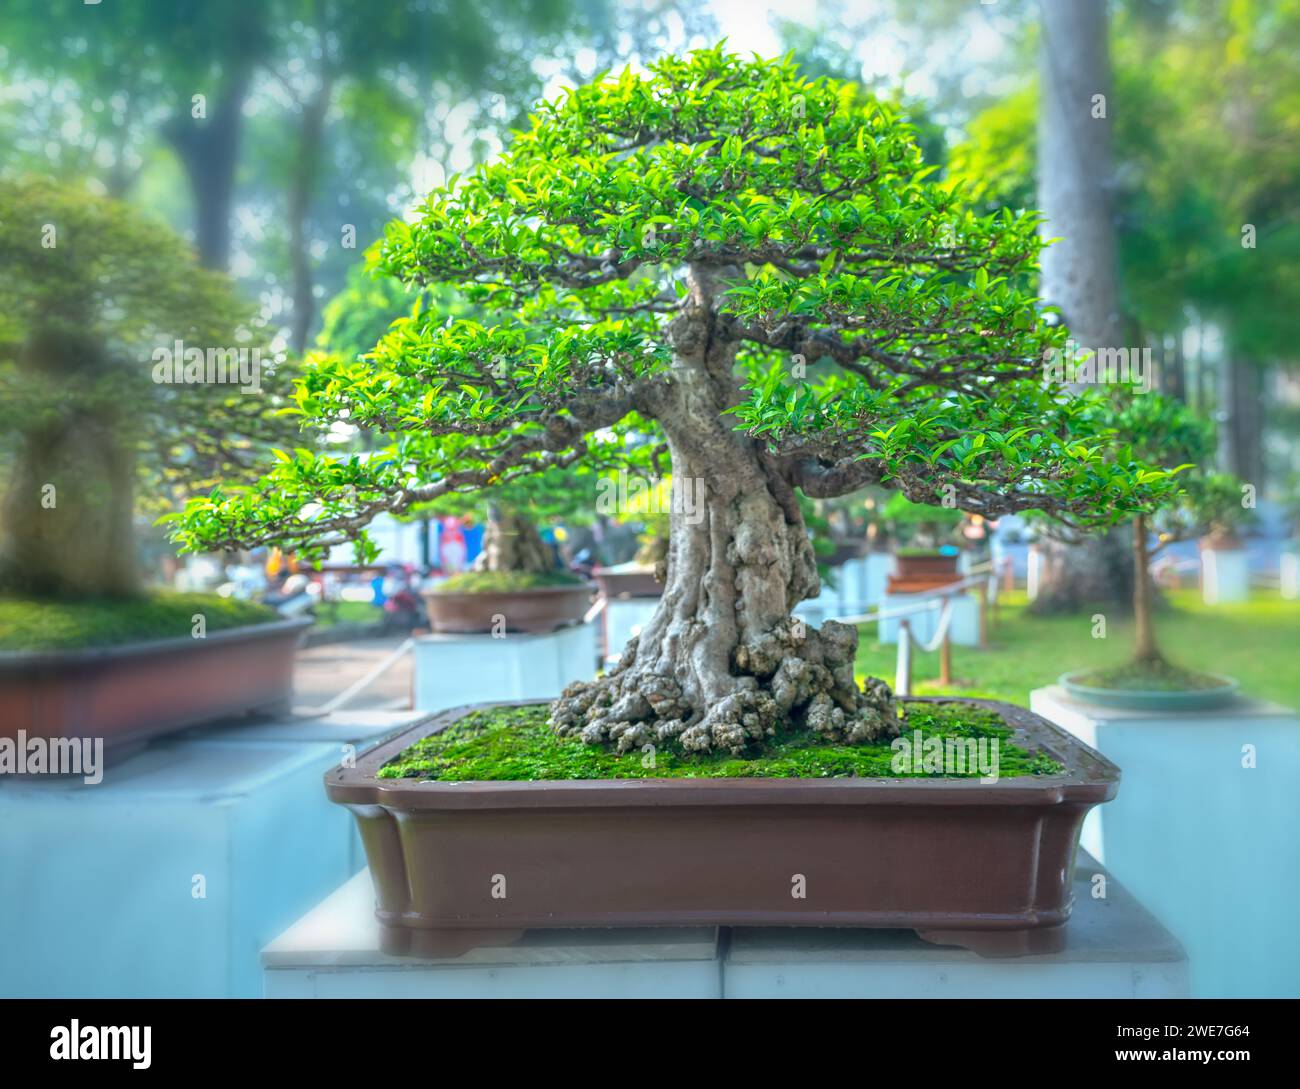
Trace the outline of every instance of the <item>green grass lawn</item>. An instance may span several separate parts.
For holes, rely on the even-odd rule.
[[[1002,595],[997,609],[990,614],[990,649],[952,647],[952,670],[955,684],[946,690],[938,688],[939,654],[913,652],[913,693],[918,694],[957,694],[1001,699],[1028,707],[1030,690],[1053,682],[1065,671],[1121,664],[1132,652],[1132,618],[1107,615],[1106,639],[1092,638],[1092,613],[1039,618],[1026,613],[1024,592]],[[1248,603],[1210,607],[1202,604],[1197,589],[1167,591],[1168,606],[1156,618],[1156,636],[1166,656],[1175,664],[1192,669],[1228,674],[1240,681],[1244,695],[1271,700],[1293,708],[1300,706],[1300,602],[1283,600],[1277,592],[1256,593]],[[876,624],[861,626],[862,637],[856,665],[859,676],[876,675],[894,684],[897,647],[876,642]]]
[[[383,609],[369,602],[347,601],[339,600],[319,603],[315,609],[315,619],[317,628],[324,628],[346,623],[373,623],[384,619]]]

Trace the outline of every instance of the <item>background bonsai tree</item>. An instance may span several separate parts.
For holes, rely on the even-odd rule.
[[[297,428],[276,416],[275,375],[260,369],[255,390],[206,382],[156,383],[154,349],[174,353],[177,340],[187,348],[264,350],[248,323],[249,315],[224,276],[200,269],[179,237],[123,205],[75,188],[34,180],[0,183],[0,275],[4,282],[0,321],[0,459],[9,477],[0,520],[0,585],[5,592],[42,597],[128,596],[140,590],[134,517],[137,508],[166,509],[191,488],[209,489],[217,479],[253,478],[269,444],[286,442]]]
[[[912,502],[900,491],[889,498],[884,507],[882,514],[897,539],[905,543],[907,547],[917,550],[937,550],[941,545],[954,544],[956,540],[956,531],[962,520],[962,512],[954,507],[937,506]]]
[[[306,372],[297,395],[300,411],[322,426],[346,420],[393,433],[393,457],[381,463],[290,455],[252,491],[221,491],[191,506],[179,535],[192,548],[286,542],[296,547],[343,541],[378,513],[619,452],[616,427],[637,416],[663,429],[675,490],[704,489],[702,517],[674,501],[666,585],[657,612],[607,677],[571,687],[551,710],[556,731],[627,749],[647,742],[740,752],[788,726],[844,741],[872,740],[898,730],[897,709],[884,682],[854,685],[855,629],[831,622],[816,631],[791,618],[792,607],[818,591],[816,564],[796,494],[823,499],[883,481],[916,502],[955,505],[988,516],[1040,508],[1079,526],[1125,518],[1158,502],[1173,481],[1119,455],[1091,428],[1087,400],[1042,382],[1040,359],[1066,335],[1042,321],[1027,283],[1041,246],[1033,214],[975,215],[959,189],[931,180],[911,129],[891,107],[837,81],[804,79],[789,60],[741,59],[714,48],[602,79],[543,105],[503,158],[430,194],[414,221],[389,226],[380,266],[410,283],[451,282],[498,320],[489,325],[420,313],[396,325],[366,361],[333,361]],[[837,365],[833,377],[811,384],[805,366],[823,358]]]
[[[1199,687],[1198,680],[1206,677],[1169,664],[1160,650],[1155,631],[1156,597],[1150,566],[1169,545],[1213,532],[1232,534],[1247,523],[1252,515],[1245,504],[1242,483],[1233,476],[1202,468],[1213,461],[1216,448],[1215,426],[1175,399],[1154,393],[1125,393],[1112,391],[1108,397],[1095,403],[1098,427],[1113,429],[1143,461],[1179,474],[1179,488],[1157,512],[1138,511],[1131,520],[1131,541],[1134,577],[1132,595],[1135,631],[1132,659],[1118,668],[1095,671],[1085,682],[1109,686]],[[1047,526],[1047,532],[1060,537],[1060,531]]]

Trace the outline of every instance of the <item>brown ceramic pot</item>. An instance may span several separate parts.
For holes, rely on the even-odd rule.
[[[960,581],[961,577],[958,571],[958,554],[937,554],[917,555],[895,554],[896,570],[887,577],[887,589],[889,593],[916,593],[936,589]]]
[[[594,584],[585,583],[507,592],[428,592],[423,595],[432,628],[436,632],[469,634],[493,632],[499,617],[504,618],[505,630],[523,633],[546,633],[581,621],[590,606]]]
[[[20,729],[29,737],[104,737],[106,754],[118,758],[154,737],[197,724],[251,712],[285,709],[290,702],[295,651],[310,620],[292,619],[210,632],[204,639],[182,638],[62,652],[17,652],[0,654],[0,736],[15,738]]]
[[[1007,779],[988,785],[972,779],[721,779],[431,782],[375,778],[376,771],[412,743],[449,725],[475,707],[453,709],[380,746],[349,768],[337,767],[325,776],[327,795],[354,812],[375,885],[384,951],[447,957],[480,945],[509,943],[531,928],[638,926],[835,926],[915,929],[928,940],[1001,956],[1059,950],[1070,911],[1074,855],[1081,822],[1091,806],[1116,796],[1120,771],[1104,757],[1041,717],[1007,704],[968,700],[1003,714],[1020,746],[1050,754],[1066,769],[1061,774]]]

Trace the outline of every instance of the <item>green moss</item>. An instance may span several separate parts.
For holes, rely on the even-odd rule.
[[[207,632],[277,620],[279,614],[265,605],[221,597],[215,594],[162,592],[129,599],[45,600],[25,598],[0,598],[0,651],[58,651],[191,636],[194,614],[204,615]]]
[[[894,755],[889,742],[859,745],[831,745],[809,731],[782,737],[751,758],[712,753],[683,755],[665,751],[655,753],[655,767],[643,767],[644,754],[637,750],[621,756],[608,747],[588,745],[576,739],[556,737],[549,725],[546,704],[475,711],[442,731],[407,748],[377,772],[379,778],[412,778],[443,781],[511,780],[516,781],[645,778],[746,778],[898,777],[890,766]],[[947,738],[999,739],[999,774],[1003,777],[1060,772],[1062,767],[1043,754],[1033,754],[1008,742],[1012,732],[995,713],[966,705],[929,706],[911,706],[906,731]]]
[[[1132,662],[1122,665],[1094,670],[1076,677],[1074,683],[1091,688],[1131,691],[1196,691],[1221,687],[1224,683],[1223,678],[1161,662],[1145,663]]]
[[[451,577],[433,588],[436,593],[462,592],[466,593],[513,592],[542,588],[579,585],[584,580],[565,571],[556,570],[544,572],[480,571],[465,572]]]
[[[909,547],[900,547],[895,550],[896,556],[907,558],[940,558],[949,554],[955,558],[956,553],[945,553],[937,548]]]

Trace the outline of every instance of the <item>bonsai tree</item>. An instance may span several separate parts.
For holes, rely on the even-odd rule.
[[[1155,596],[1150,566],[1169,545],[1213,532],[1232,533],[1249,519],[1240,482],[1234,477],[1204,468],[1213,458],[1216,447],[1215,427],[1178,400],[1154,393],[1124,396],[1113,392],[1107,400],[1097,402],[1098,424],[1128,438],[1132,450],[1144,461],[1180,473],[1180,488],[1157,512],[1137,511],[1131,520],[1131,537],[1134,578],[1132,596],[1135,632],[1132,658],[1119,668],[1095,671],[1088,679],[1105,687],[1139,685],[1198,687],[1204,676],[1171,665],[1160,650],[1155,631]]]
[[[900,492],[894,494],[885,505],[882,514],[893,530],[898,539],[906,539],[908,546],[918,550],[933,550],[946,543],[951,543],[956,530],[962,520],[962,512],[954,507],[935,506],[913,502]]]
[[[598,80],[541,106],[505,156],[430,194],[413,221],[389,226],[379,264],[409,283],[454,283],[496,322],[446,321],[426,311],[397,324],[366,361],[330,363],[306,372],[297,395],[300,411],[323,427],[344,420],[394,433],[394,456],[380,464],[289,455],[252,491],[221,491],[192,505],[179,533],[191,548],[278,542],[317,546],[354,537],[375,514],[616,453],[614,428],[637,415],[664,433],[675,488],[703,487],[707,508],[698,519],[673,506],[665,589],[656,613],[608,676],[569,688],[551,709],[554,729],[625,750],[645,743],[742,752],[788,727],[852,743],[896,733],[899,713],[883,681],[854,685],[855,629],[831,622],[814,631],[790,616],[794,605],[818,591],[816,563],[797,497],[828,498],[882,482],[920,503],[953,505],[988,516],[1040,508],[1079,526],[1125,518],[1158,502],[1173,481],[1120,455],[1089,424],[1088,400],[1043,382],[1040,359],[1066,335],[1042,320],[1028,283],[1041,247],[1034,214],[975,215],[958,189],[931,178],[910,127],[893,108],[833,79],[804,79],[790,60],[740,59],[714,48]],[[830,360],[838,372],[815,385],[806,378],[807,363]]]
[[[226,372],[235,382],[206,382],[208,349],[226,351],[225,361],[263,349],[226,277],[200,269],[180,238],[122,204],[73,188],[35,180],[0,183],[0,270],[5,286],[0,321],[0,456],[7,465],[8,486],[0,519],[0,584],[6,591],[42,597],[130,596],[140,590],[134,520],[139,491],[153,510],[164,509],[191,487],[207,491],[216,479],[248,477],[269,444],[284,442],[297,429],[275,416],[274,374],[247,366]],[[205,356],[189,382],[185,370],[193,360],[179,359],[163,374],[159,362],[174,355],[177,342]]]
[[[438,585],[437,590],[520,590],[582,580],[564,570],[555,551],[540,534],[537,520],[564,517],[590,517],[590,497],[594,489],[594,474],[579,466],[546,474],[523,476],[510,483],[467,496],[455,492],[416,509],[435,515],[461,515],[486,511],[487,517],[482,549],[468,570]]]

